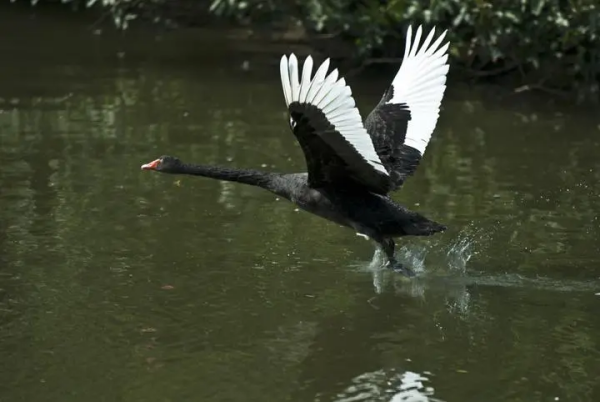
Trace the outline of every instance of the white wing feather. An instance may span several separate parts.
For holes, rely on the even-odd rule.
[[[423,155],[436,125],[439,115],[439,110],[446,86],[446,79],[449,68],[447,54],[449,43],[440,46],[447,32],[445,31],[431,44],[435,31],[434,27],[419,48],[423,28],[419,25],[414,40],[412,40],[412,27],[408,28],[406,40],[404,59],[398,72],[392,82],[393,96],[387,103],[396,104],[406,103],[411,113],[411,119],[408,123],[407,131],[404,144],[416,149]]]

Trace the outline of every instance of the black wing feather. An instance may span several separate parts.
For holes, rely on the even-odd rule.
[[[371,112],[365,120],[365,127],[372,139],[375,149],[383,164],[390,174],[391,185],[390,191],[400,188],[406,179],[416,171],[422,156],[418,150],[404,144],[408,123],[411,119],[410,109],[406,103],[392,104],[387,103],[393,96],[393,87],[389,86],[378,104]]]
[[[309,176],[309,184],[314,187],[319,187],[325,185],[343,186],[348,185],[364,187],[368,191],[380,194],[387,194],[391,183],[389,176],[379,172],[366,161],[362,157],[356,150],[334,127],[327,119],[325,115],[318,107],[306,103],[292,102],[289,106],[290,115],[294,123],[293,131],[304,153]]]

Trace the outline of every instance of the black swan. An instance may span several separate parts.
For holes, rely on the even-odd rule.
[[[289,112],[289,124],[304,153],[308,173],[285,174],[212,166],[187,164],[174,157],[164,156],[140,167],[145,170],[152,170],[164,173],[194,175],[258,186],[295,203],[302,209],[344,226],[354,229],[358,234],[374,241],[386,254],[389,267],[408,276],[414,276],[413,271],[398,262],[394,257],[395,243],[393,238],[409,235],[425,236],[444,231],[446,227],[404,207],[393,201],[387,194],[400,188],[406,179],[416,170],[437,123],[440,104],[444,94],[448,69],[448,42],[441,46],[447,30],[434,40],[434,27],[420,47],[422,28],[417,29],[413,41],[411,26],[407,31],[404,58],[397,74],[379,102],[363,123],[350,89],[343,78],[338,78],[337,68],[328,74],[329,59],[324,61],[312,76],[313,61],[310,56],[306,58],[301,72],[295,55],[283,56],[279,65],[284,96]]]

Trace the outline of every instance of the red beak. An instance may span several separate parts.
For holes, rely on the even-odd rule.
[[[143,164],[141,167],[142,170],[156,170],[157,167],[160,162],[160,159],[157,159],[147,164]]]

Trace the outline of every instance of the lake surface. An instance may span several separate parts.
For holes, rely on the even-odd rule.
[[[400,239],[398,256],[420,273],[413,281],[381,269],[372,245],[350,231],[306,213],[258,188],[200,178],[171,176],[139,171],[140,165],[166,153],[187,161],[288,172],[304,170],[303,156],[289,129],[278,74],[278,54],[243,52],[240,45],[191,32],[98,32],[81,15],[51,11],[31,19],[29,10],[3,7],[0,23],[0,164],[0,401],[140,401],[449,401],[600,401],[600,238],[599,233],[600,129],[598,116],[579,108],[526,103],[516,98],[483,97],[475,88],[450,88],[438,127],[419,170],[393,198],[449,226],[448,232],[428,238]],[[377,101],[391,76],[375,80],[359,76],[349,79],[364,116]]]

